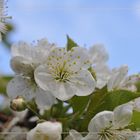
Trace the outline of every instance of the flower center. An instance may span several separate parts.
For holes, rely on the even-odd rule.
[[[65,82],[69,81],[69,78],[72,73],[69,69],[68,64],[67,66],[67,61],[66,60],[62,60],[62,61],[59,62],[59,60],[57,63],[53,63],[52,65],[52,63],[48,63],[49,70],[54,79],[60,82]]]
[[[58,72],[57,77],[56,75],[55,80],[59,80],[60,82],[64,82],[69,81],[69,77],[70,73],[67,71],[66,70]]]
[[[99,134],[99,136],[100,140],[126,140],[126,137],[120,133],[115,130],[103,129],[105,130],[102,130]]]
[[[113,140],[114,136],[113,137],[113,133],[112,133],[108,130],[102,130],[101,134],[100,132],[99,134],[100,140]]]

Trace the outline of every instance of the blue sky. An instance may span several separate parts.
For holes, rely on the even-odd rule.
[[[79,45],[88,47],[94,45],[92,44],[100,43],[104,44],[110,56],[109,62],[108,63],[110,67],[117,67],[123,64],[129,65],[130,73],[140,72],[140,15],[140,0],[95,0],[58,0],[16,0],[12,1],[9,0],[8,5],[8,14],[13,17],[11,21],[15,25],[16,29],[10,36],[12,42],[15,43],[21,40],[29,42],[43,38],[47,37],[50,42],[55,42],[60,45],[64,46],[66,42],[66,34],[73,38]],[[9,64],[10,55],[7,50],[0,46],[0,64],[1,72],[7,74],[12,73]]]

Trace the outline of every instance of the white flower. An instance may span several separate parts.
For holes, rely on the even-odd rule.
[[[137,89],[135,85],[136,83],[139,79],[138,75],[127,76],[128,70],[128,66],[124,65],[119,68],[116,68],[112,70],[112,73],[107,85],[109,91],[113,90],[114,89],[121,89],[133,91],[136,91]]]
[[[107,62],[109,57],[107,52],[103,45],[99,44],[97,44],[93,46],[89,49],[89,54],[92,67],[92,69],[95,75],[96,79],[97,82],[96,87],[100,89],[104,87],[107,83],[107,82],[109,79],[111,74],[111,70],[109,68],[106,63]]]
[[[125,140],[126,136],[125,137],[126,132],[125,127],[129,125],[133,112],[133,106],[130,102],[129,104],[124,104],[115,108],[113,112],[111,111],[104,111],[97,114],[90,122],[88,127],[89,133],[84,139],[85,140]]]
[[[90,94],[94,91],[95,85],[95,81],[91,74],[87,69],[90,65],[89,59],[87,54],[86,53],[86,49],[80,47],[76,47],[67,52],[65,48],[57,48],[52,51],[49,56],[47,60],[46,64],[39,66],[35,71],[35,79],[37,83],[42,89],[51,91],[54,96],[61,100],[67,100],[71,98],[71,97],[75,95],[80,96],[85,96]]]
[[[75,130],[71,130],[70,129],[69,134],[65,139],[66,140],[82,140],[83,136],[78,132]]]
[[[8,18],[11,18],[6,15],[5,6],[6,2],[5,4],[6,1],[4,0],[0,0],[0,42],[2,39],[2,32],[3,34],[6,33],[7,29],[5,24],[5,20]]]
[[[100,89],[104,87],[107,83],[108,89],[110,91],[114,89],[128,89],[126,90],[136,91],[136,86],[134,84],[138,78],[138,76],[127,76],[128,68],[127,66],[121,66],[120,68],[116,68],[111,71],[107,65],[106,62],[107,62],[109,57],[107,52],[103,45],[99,44],[95,44],[97,45],[92,46],[89,50],[90,61],[92,66],[92,69],[95,74],[96,80],[97,82],[96,87]]]
[[[61,140],[62,127],[61,123],[57,122],[51,122],[47,121],[47,122],[40,123],[33,129],[29,132],[28,132],[27,136],[27,140]]]
[[[129,91],[130,87],[129,85],[127,88],[128,81],[129,83],[129,78],[127,76],[128,70],[128,66],[124,65],[119,68],[114,68],[112,71],[111,77],[110,78],[107,84],[108,90],[110,91],[114,89],[128,89]]]
[[[37,66],[44,62],[50,50],[54,48],[54,45],[49,44],[47,41],[48,40],[42,39],[44,40],[39,41],[38,45],[34,47],[22,42],[17,45],[12,46],[12,53],[11,66],[14,71],[16,74],[15,78],[14,78],[8,83],[7,88],[7,92],[10,98],[11,97],[13,99],[17,97],[17,96],[21,96],[25,98],[26,100],[30,100],[34,98],[38,106],[38,108],[44,109],[48,109],[49,108],[54,104],[56,100],[55,99],[50,92],[51,91],[44,91],[43,89],[39,88],[35,81],[34,76],[34,72]]]

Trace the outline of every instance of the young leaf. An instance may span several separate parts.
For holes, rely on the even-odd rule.
[[[67,45],[66,46],[68,51],[72,49],[74,47],[78,47],[77,43],[75,43],[67,34]]]

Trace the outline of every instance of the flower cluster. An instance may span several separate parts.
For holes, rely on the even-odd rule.
[[[139,75],[135,75],[127,76],[128,68],[125,64],[119,68],[110,69],[107,64],[108,59],[109,57],[103,45],[99,44],[93,46],[88,49],[77,45],[77,44],[68,37],[68,42],[66,47],[59,47],[55,44],[51,44],[45,39],[41,39],[35,44],[28,44],[24,42],[20,42],[12,46],[11,50],[12,52],[11,67],[15,73],[14,78],[7,84],[7,93],[12,101],[11,106],[13,110],[21,111],[27,108],[35,113],[39,119],[43,119],[43,123],[40,123],[27,134],[27,140],[33,140],[37,139],[42,140],[61,140],[62,128],[63,125],[63,132],[69,132],[69,135],[64,136],[63,139],[68,140],[122,140],[131,139],[137,140],[139,136],[138,133],[134,132],[130,129],[133,113],[134,111],[139,112],[140,110],[140,100],[139,90],[137,85],[140,79]],[[81,134],[81,132],[88,131],[88,134]],[[30,106],[32,101],[33,106]]]
[[[6,95],[2,109],[10,103],[10,109],[11,116],[0,114],[0,120],[2,125],[0,125],[0,132],[4,132],[2,137],[0,134],[1,140],[60,140],[140,140],[140,74],[128,75],[128,65],[122,65],[121,67],[112,69],[108,67],[107,63],[109,56],[106,50],[102,44],[97,44],[90,47],[86,48],[80,46],[67,36],[67,43],[65,47],[60,47],[53,43],[49,43],[47,39],[38,40],[37,43],[29,44],[25,42],[20,42],[11,46],[12,57],[10,61],[11,67],[15,74],[8,82],[7,89],[8,100]],[[6,1],[0,0],[0,41],[2,40],[2,36],[7,30],[5,22],[8,17],[5,10]],[[1,92],[6,92],[5,89]]]
[[[71,138],[71,140],[78,140],[76,135],[75,137],[75,133],[77,133],[77,136],[78,134],[80,138],[79,140],[121,140],[125,140],[131,137],[133,138],[132,140],[134,140],[134,133],[132,133],[132,131],[128,129],[124,129],[130,124],[132,118],[133,112],[133,105],[132,103],[128,103],[119,106],[114,109],[114,111],[104,111],[97,114],[92,118],[88,126],[88,130],[89,132],[87,136],[83,137],[79,133],[74,130],[71,130],[70,132],[70,136],[67,137],[66,140]]]
[[[88,69],[91,64],[89,59],[87,50],[81,47],[75,47],[68,51],[66,48],[60,48],[53,44],[49,44],[46,39],[43,39],[37,42],[39,43],[35,46],[34,46],[21,42],[18,44],[12,46],[12,53],[11,66],[16,74],[15,78],[10,81],[7,87],[7,92],[10,98],[14,98],[18,96],[23,96],[26,100],[30,100],[35,98],[37,105],[40,107],[46,106],[47,107],[51,107],[51,105],[55,103],[55,98],[63,101],[67,100],[71,98],[75,95],[80,96],[86,96],[92,93],[95,89],[96,83],[94,78]]]
[[[7,16],[7,14],[5,10],[5,6],[6,4],[5,0],[0,0],[0,42],[2,39],[2,34],[5,34],[7,30],[7,28],[5,24],[5,20],[8,18],[9,18],[11,17]]]
[[[34,47],[29,45],[24,42],[21,42],[17,45],[13,45],[12,48],[12,53],[11,66],[14,71],[16,74],[15,78],[10,81],[7,87],[7,92],[10,98],[11,97],[13,99],[17,97],[17,96],[21,96],[27,100],[28,101],[34,98],[39,108],[46,108],[46,109],[50,108],[50,106],[56,102],[55,98],[48,90],[44,90],[38,86],[38,85],[35,80],[35,76],[34,75],[36,68],[46,61],[47,57],[48,57],[49,51],[53,50],[56,47],[52,44],[50,44],[47,42],[48,41],[43,39],[38,42],[37,46]]]

